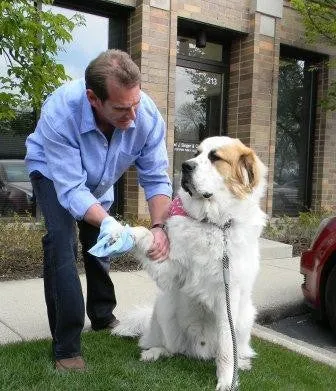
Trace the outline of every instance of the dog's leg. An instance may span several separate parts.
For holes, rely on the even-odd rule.
[[[153,315],[149,327],[145,331],[139,342],[139,345],[142,349],[140,361],[155,361],[161,357],[171,356],[171,354],[166,348],[164,339],[163,332],[157,318],[157,304],[154,309]]]
[[[233,347],[232,338],[228,318],[225,294],[223,291],[218,297],[216,301],[216,312],[217,320],[216,318],[217,329],[218,347],[216,359],[217,375],[218,381],[216,391],[226,391],[230,390],[232,382],[234,367]],[[239,292],[238,289],[231,289],[230,294],[231,298],[231,311],[233,323],[235,326],[237,317]]]
[[[144,350],[141,352],[141,356],[140,361],[155,361],[159,359],[161,357],[170,357],[172,354],[169,352],[163,347],[154,347],[147,350]]]
[[[143,350],[141,354],[141,359],[145,361],[154,360],[158,359],[161,356],[170,356],[181,351],[183,345],[180,331],[177,324],[175,309],[176,300],[175,296],[169,293],[165,293],[159,296],[155,305],[150,327],[145,332],[140,341],[139,345]]]
[[[256,354],[250,345],[251,332],[255,317],[256,312],[254,307],[252,303],[250,295],[245,294],[241,296],[239,308],[239,313],[237,319],[237,324],[236,328],[237,340],[239,356],[239,368],[243,370],[247,370],[251,369],[251,360]]]

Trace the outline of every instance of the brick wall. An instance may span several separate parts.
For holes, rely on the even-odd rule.
[[[304,39],[304,30],[300,18],[288,1],[284,0],[283,19],[275,18],[275,37],[260,34],[261,18],[265,16],[258,13],[250,13],[251,0],[173,0],[161,3],[169,4],[170,10],[152,6],[153,0],[137,0],[135,8],[131,16],[129,32],[129,48],[132,56],[141,68],[143,77],[142,88],[154,99],[167,124],[167,146],[170,163],[170,175],[172,177],[174,130],[175,80],[177,28],[178,17],[238,31],[247,35],[233,40],[230,56],[230,68],[228,114],[228,135],[238,138],[255,149],[268,168],[268,190],[264,203],[264,208],[270,215],[272,211],[272,188],[274,169],[274,163],[280,44],[332,54],[333,50],[325,47],[308,45]],[[316,130],[314,152],[313,191],[313,206],[336,206],[336,186],[334,178],[336,170],[335,147],[335,116],[318,109],[316,120]],[[125,194],[125,215],[137,213],[141,218],[147,215],[148,211],[143,192],[137,188],[135,169],[131,169],[126,175]],[[321,97],[332,75],[325,69],[319,73],[319,97]],[[161,2],[156,0],[155,5]]]
[[[211,24],[220,27],[242,32],[248,32],[249,28],[249,12],[251,0],[212,0],[208,1],[198,0],[172,0],[171,2],[172,11],[177,13],[177,16],[197,21]]]
[[[173,149],[174,121],[174,96],[175,86],[174,81],[175,75],[177,28],[177,20],[176,16],[173,12],[150,6],[148,1],[139,2],[139,4],[132,14],[129,31],[129,45],[132,58],[137,62],[141,69],[142,77],[142,89],[153,99],[165,121],[167,126],[167,146],[170,162],[170,177],[172,173]],[[126,175],[125,182],[125,202],[124,207],[125,215],[136,214],[141,218],[148,217],[148,208],[143,190],[137,186],[136,168],[131,168]]]
[[[279,24],[275,26],[275,38],[260,34],[260,14],[256,13],[250,16],[250,33],[245,37],[237,39],[233,42],[231,51],[230,62],[228,116],[228,135],[232,137],[238,137],[247,145],[251,146],[257,153],[265,165],[269,167],[268,176],[268,192],[264,201],[264,209],[271,214],[272,198],[272,189],[275,143],[277,91],[277,82],[279,63],[279,40],[278,36]]]
[[[176,48],[177,34],[177,19],[181,17],[245,32],[249,30],[249,6],[250,0],[225,1],[221,0],[204,1],[198,0],[194,1],[171,0],[171,9],[167,10],[151,6],[151,0],[136,1],[136,7],[132,12],[130,22],[128,46],[132,57],[141,68],[142,76],[142,89],[151,96],[157,105],[167,124],[167,147],[170,164],[169,174],[172,179],[173,159],[174,125]],[[124,210],[126,215],[137,213],[139,217],[146,217],[149,213],[142,188],[135,191],[137,185],[135,168],[131,168],[125,175],[125,191]]]

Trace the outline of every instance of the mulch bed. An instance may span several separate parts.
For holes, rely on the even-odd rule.
[[[43,266],[42,261],[31,262],[31,260],[24,260],[18,259],[18,260],[9,264],[5,262],[0,262],[0,281],[17,280],[33,278],[41,278],[43,275]],[[126,254],[118,258],[114,258],[111,264],[111,271],[129,271],[140,270],[139,264],[130,254]],[[83,263],[80,259],[77,263],[77,268],[79,273],[83,273],[85,272]]]

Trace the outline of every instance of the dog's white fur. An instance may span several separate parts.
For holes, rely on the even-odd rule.
[[[157,298],[153,309],[140,310],[122,321],[113,333],[117,335],[141,335],[139,344],[142,350],[141,359],[145,361],[155,360],[160,357],[180,354],[203,359],[216,358],[218,383],[216,389],[221,391],[230,389],[233,373],[233,348],[227,313],[222,265],[223,252],[227,252],[230,262],[230,284],[231,308],[237,339],[240,369],[250,369],[250,360],[255,354],[250,345],[251,330],[255,316],[255,310],[251,298],[252,288],[259,268],[259,256],[258,239],[265,221],[265,215],[261,210],[259,205],[265,186],[265,167],[252,150],[243,145],[239,140],[226,137],[213,137],[204,140],[199,147],[199,155],[188,161],[182,176],[182,188],[178,192],[188,216],[172,216],[166,221],[170,247],[170,257],[163,262],[156,262],[147,258],[146,254],[153,241],[153,236],[150,231],[142,227],[131,228],[136,242],[135,255],[162,291]],[[222,226],[231,219],[231,227],[223,233]]]

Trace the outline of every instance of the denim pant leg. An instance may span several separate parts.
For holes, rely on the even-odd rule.
[[[44,288],[50,328],[53,340],[53,352],[56,359],[70,358],[80,355],[81,350],[80,343],[80,337],[84,324],[85,310],[82,290],[75,262],[77,253],[76,226],[75,221],[68,211],[63,208],[58,201],[53,182],[37,172],[31,174],[33,189],[45,220],[47,234],[42,238],[44,253]]]
[[[82,247],[82,252],[86,274],[87,288],[87,302],[86,306],[87,310],[87,314],[90,320],[93,329],[97,330],[105,328],[109,323],[115,319],[113,311],[116,306],[116,298],[113,284],[108,273],[109,271],[109,264],[107,263],[108,267],[104,267],[103,263],[99,262],[97,258],[87,252],[92,246],[96,244],[97,238],[99,234],[99,229],[83,221],[78,221],[79,233],[79,237]]]

